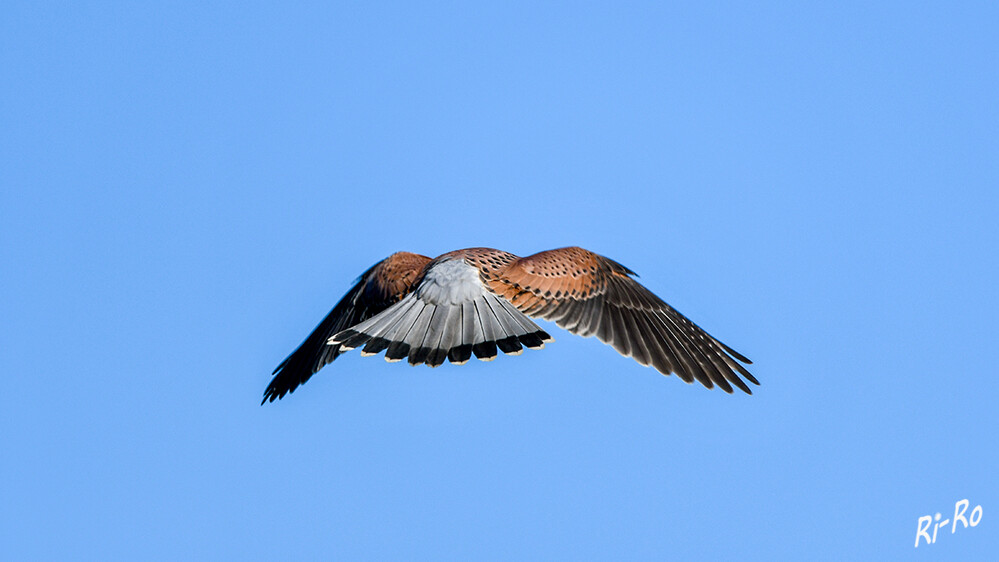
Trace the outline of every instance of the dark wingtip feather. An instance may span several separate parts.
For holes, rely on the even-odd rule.
[[[733,373],[729,380],[736,386],[741,390],[746,393],[751,393],[749,388],[742,379]]]
[[[340,345],[346,349],[354,349],[370,340],[370,335],[364,333],[360,333],[353,330],[349,330],[344,334],[350,333],[350,336],[341,341]]]
[[[368,342],[362,350],[362,353],[371,355],[376,354],[388,348],[392,341],[379,337],[375,337]]]
[[[411,351],[409,355],[409,365],[417,365],[425,363],[432,349],[428,347],[420,347]]]
[[[483,342],[473,345],[472,350],[475,356],[479,359],[489,359],[497,357],[497,347],[495,342],[487,341],[488,342]]]
[[[352,329],[347,329],[333,335],[328,341],[335,342],[341,344],[359,333]]]
[[[391,343],[387,349],[385,356],[386,360],[400,360],[404,358],[409,354],[410,346],[403,342],[396,341]]]
[[[531,349],[537,349],[543,347],[544,341],[542,337],[539,332],[534,333],[524,334],[519,337],[520,342],[525,346]]]
[[[271,380],[264,392],[261,405],[278,400],[292,393],[299,387],[304,384],[324,365],[336,359],[342,352],[340,344],[328,345],[309,340],[298,349],[290,355],[273,371]],[[317,353],[315,349],[323,350]]]
[[[734,358],[743,363],[748,364],[752,364],[752,361],[746,357],[725,344],[715,339],[714,341],[720,345],[726,352]]]
[[[288,363],[288,359],[287,358],[283,361],[272,371],[271,376],[275,375],[276,374]]]
[[[718,378],[716,381],[717,386],[727,393],[731,394],[735,391],[729,382],[724,378]]]
[[[502,352],[507,354],[516,353],[522,350],[522,347],[517,336],[510,336],[496,341],[496,344]]]
[[[435,367],[439,366],[443,364],[448,355],[448,350],[441,348],[436,348],[430,352],[426,360],[426,364],[431,367]]]
[[[465,344],[452,348],[448,353],[448,360],[454,364],[459,364],[467,362],[471,358],[472,350],[472,344]]]
[[[303,381],[298,377],[287,379],[284,377],[276,376],[267,387],[263,395],[261,405],[279,399],[292,392],[299,386],[305,382],[309,378],[305,376]]]

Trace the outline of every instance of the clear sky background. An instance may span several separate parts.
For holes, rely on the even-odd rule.
[[[0,559],[830,559],[987,559],[999,551],[996,344],[999,183],[999,3],[951,2],[434,4],[72,3],[5,2],[0,10],[0,348],[6,397],[1,420]],[[521,255],[567,245],[580,245],[629,265],[649,288],[750,359],[762,384],[751,397],[710,391],[643,368],[594,339],[581,339],[547,324],[557,341],[543,351],[432,370],[347,354],[278,404],[258,405],[272,370],[300,342],[367,267],[398,249],[433,255],[468,246],[496,247]],[[983,508],[981,523],[914,549],[918,517],[939,512],[948,519],[961,498]]]

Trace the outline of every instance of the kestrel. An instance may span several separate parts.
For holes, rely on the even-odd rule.
[[[575,246],[537,253],[523,258],[496,249],[474,248],[450,252],[433,259],[408,252],[397,252],[368,269],[301,345],[276,368],[262,403],[284,397],[345,351],[361,347],[362,357],[385,351],[386,362],[406,360],[412,365],[440,366],[446,359],[457,366],[468,362],[472,355],[485,362],[496,358],[498,350],[510,355],[519,355],[524,348],[540,349],[553,338],[530,318],[554,321],[558,326],[583,337],[595,336],[645,367],[650,365],[664,375],[674,373],[689,384],[695,379],[709,389],[716,385],[731,394],[734,386],[751,395],[751,390],[739,375],[759,386],[759,381],[740,364],[751,361],[713,337],[633,279],[634,272],[615,261]]]

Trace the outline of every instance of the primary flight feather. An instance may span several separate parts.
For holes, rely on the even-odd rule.
[[[751,365],[751,361],[707,333],[636,281],[634,272],[610,259],[576,246],[537,253],[523,258],[499,250],[484,248],[463,249],[432,258],[407,252],[397,252],[371,267],[295,351],[276,367],[262,403],[284,397],[345,351],[361,347],[362,357],[385,351],[385,360],[437,366],[447,360],[460,366],[473,356],[486,362],[497,357],[497,350],[515,355],[527,348],[540,349],[553,339],[530,318],[548,319],[572,333],[587,337],[594,336],[645,366],[650,365],[665,375],[674,373],[687,383],[697,380],[709,389],[716,385],[731,394],[733,386],[752,394],[744,379],[759,384],[740,362]]]

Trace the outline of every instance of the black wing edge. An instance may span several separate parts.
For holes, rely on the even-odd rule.
[[[342,352],[340,344],[327,345],[328,338],[380,312],[393,303],[371,299],[370,292],[365,290],[375,269],[384,262],[378,262],[358,278],[355,284],[301,344],[274,369],[272,379],[264,392],[261,405],[280,399],[289,394],[306,382],[323,367],[336,359]]]

